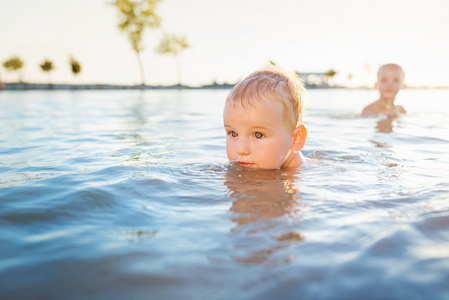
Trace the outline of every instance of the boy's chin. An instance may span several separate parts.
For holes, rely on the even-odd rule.
[[[395,99],[398,93],[394,92],[386,92],[381,95],[383,97],[381,98],[390,99]]]

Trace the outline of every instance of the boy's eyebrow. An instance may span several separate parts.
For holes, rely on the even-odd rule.
[[[272,131],[271,129],[263,126],[254,126],[252,127],[254,130],[259,129],[266,131]]]
[[[273,131],[269,128],[262,126],[257,125],[255,126],[251,126],[249,127],[253,130],[259,130],[271,132]],[[232,126],[228,124],[224,124],[224,127],[227,128],[232,128]]]
[[[250,126],[251,130],[255,131],[259,131],[271,133],[273,132],[273,130],[267,127],[257,125],[255,126]]]

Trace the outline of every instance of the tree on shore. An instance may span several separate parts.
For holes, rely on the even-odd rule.
[[[185,36],[178,37],[173,34],[164,33],[157,48],[156,47],[156,52],[163,55],[168,54],[174,55],[176,59],[177,63],[178,79],[178,84],[181,85],[182,83],[181,66],[181,62],[180,55],[182,51],[190,47],[190,45],[187,40],[187,37]]]
[[[71,70],[74,76],[77,76],[81,71],[81,66],[79,62],[72,57],[70,57],[70,64]]]
[[[332,69],[330,69],[326,71],[325,74],[325,75],[328,79],[328,81],[331,81],[332,83],[333,79],[337,73],[338,72]]]
[[[48,75],[48,84],[50,84],[50,72],[54,69],[53,62],[49,61],[51,60],[46,59],[41,65],[40,63],[40,69],[41,67],[42,71],[47,73]]]
[[[8,71],[9,71],[13,72],[18,71],[23,68],[24,64],[24,62],[17,56],[15,56],[3,62],[3,67]],[[18,75],[19,79],[19,82],[23,82],[22,81],[20,74]]]
[[[331,69],[330,69],[326,71],[325,75],[330,78],[334,77],[337,73],[335,70]]]
[[[119,10],[119,16],[120,20],[119,25],[120,29],[126,33],[133,49],[136,53],[141,77],[142,85],[145,85],[145,78],[143,66],[140,54],[143,49],[142,42],[142,36],[146,28],[158,28],[160,25],[160,17],[155,12],[157,5],[162,0],[115,0],[113,3],[115,7]]]

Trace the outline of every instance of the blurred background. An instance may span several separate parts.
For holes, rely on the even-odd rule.
[[[146,85],[173,85],[180,83],[190,86],[233,84],[255,70],[272,63],[301,74],[311,84],[345,87],[372,87],[380,64],[393,62],[402,65],[406,74],[405,82],[412,87],[449,87],[449,3],[443,0],[414,1],[398,0],[195,0],[148,1],[154,6],[152,13],[160,19],[160,26],[148,27],[141,32],[140,55]],[[100,84],[138,85],[143,82],[135,52],[126,32],[119,27],[122,17],[117,5],[121,1],[94,0],[60,1],[56,0],[0,0],[0,77],[3,82],[17,82],[67,84]],[[167,37],[179,37],[186,44],[176,53],[161,49],[162,40]],[[17,69],[6,68],[4,63],[15,56],[24,63]],[[78,63],[79,70],[73,69],[73,62]]]

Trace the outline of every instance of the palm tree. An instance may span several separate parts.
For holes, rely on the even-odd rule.
[[[24,64],[24,62],[17,56],[15,56],[3,62],[3,66],[7,71],[11,71],[14,72],[19,70],[23,68]],[[22,81],[20,74],[19,75],[19,82],[23,82]]]
[[[187,40],[187,36],[178,37],[172,34],[163,33],[164,34],[160,41],[159,45],[156,50],[156,52],[163,55],[168,54],[174,55],[177,61],[178,79],[178,84],[181,85],[182,80],[181,71],[180,52],[190,47],[190,45]]]
[[[54,68],[53,64],[50,60],[46,59],[42,64],[40,64],[41,69],[48,74],[48,83],[50,86],[50,73]]]
[[[142,36],[144,31],[147,27],[152,28],[156,28],[160,26],[160,17],[155,12],[157,5],[161,0],[115,0],[113,3],[119,11],[120,22],[119,25],[120,29],[126,33],[133,49],[136,53],[142,82],[142,86],[145,85],[145,78],[144,71],[140,54],[143,49],[142,44]]]

